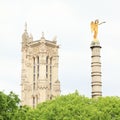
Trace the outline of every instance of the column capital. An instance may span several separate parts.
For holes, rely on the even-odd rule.
[[[100,43],[99,41],[94,42],[96,41],[92,41],[91,44],[90,48],[92,49],[92,48],[96,47],[101,48]]]

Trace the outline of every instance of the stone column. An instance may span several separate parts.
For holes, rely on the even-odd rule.
[[[92,41],[91,45],[90,49],[91,48],[92,53],[91,60],[92,58],[91,65],[92,70],[91,74],[92,80],[91,84],[92,90],[92,98],[96,98],[102,96],[102,91],[101,87],[102,89],[101,74],[101,64],[100,57],[101,59],[100,52],[101,47],[99,41]]]

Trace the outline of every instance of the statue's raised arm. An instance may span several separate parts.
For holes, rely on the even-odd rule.
[[[93,22],[93,20],[90,25],[91,25],[91,32],[95,32],[94,33],[93,37],[95,42],[97,40],[98,30],[98,25],[100,25],[106,22],[101,22],[100,24],[98,19]]]

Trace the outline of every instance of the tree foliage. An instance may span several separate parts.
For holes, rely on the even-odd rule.
[[[93,99],[82,96],[76,91],[75,93],[64,95],[58,97],[53,100],[47,101],[38,105],[35,109],[25,106],[20,107],[19,104],[20,100],[19,99],[14,93],[10,93],[9,95],[6,95],[2,92],[0,92],[0,120],[120,120],[120,97],[101,97],[97,99]]]
[[[16,95],[12,92],[11,92],[7,95],[2,92],[0,92],[0,120],[11,120],[13,116],[14,116],[16,111],[18,108],[18,107],[20,100],[17,95]]]

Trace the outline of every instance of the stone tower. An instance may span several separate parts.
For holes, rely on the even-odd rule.
[[[92,72],[91,71],[92,80],[91,84],[92,88],[92,98],[96,98],[102,96],[102,92],[101,87],[102,87],[101,76],[101,64],[100,57],[101,59],[100,52],[101,47],[99,41],[98,40],[96,41],[92,41],[91,45],[90,49],[91,47],[92,54],[91,58],[92,60],[91,64]]]
[[[22,36],[22,50],[21,48],[22,54],[22,62],[21,81],[21,99],[22,105],[26,105],[30,106],[34,108],[37,104],[43,102],[47,100],[53,99],[55,97],[60,95],[60,83],[58,79],[58,61],[59,57],[58,54],[58,50],[59,46],[57,44],[56,39],[52,40],[53,41],[47,40],[45,39],[44,34],[45,33],[42,33],[42,37],[39,40],[33,41],[33,39],[32,35],[28,35],[27,28],[27,23],[25,26],[25,30]]]

